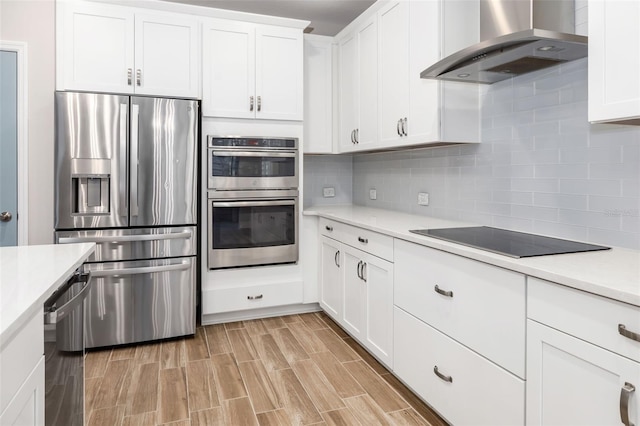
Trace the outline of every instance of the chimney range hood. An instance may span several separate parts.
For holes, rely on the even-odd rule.
[[[490,84],[523,74],[581,58],[587,57],[587,37],[575,34],[575,11],[574,0],[478,0],[480,8],[480,42],[457,52],[439,61],[421,73],[420,78]]]

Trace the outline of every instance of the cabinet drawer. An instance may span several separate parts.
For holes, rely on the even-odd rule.
[[[395,251],[394,304],[520,377],[525,378],[525,332],[526,310],[525,277],[520,274],[448,253],[395,239]]]
[[[525,382],[451,339],[414,317],[396,307],[394,311],[394,373],[452,424],[459,425],[524,425],[525,409]],[[443,378],[437,376],[434,370],[436,366]],[[448,375],[452,381],[445,380]]]
[[[386,260],[393,262],[393,254],[394,250],[393,245],[393,237],[343,223],[321,218],[320,221],[320,234],[337,240]]]
[[[262,285],[212,289],[203,294],[203,313],[210,314],[243,310],[301,303],[303,302],[303,286],[301,282],[291,282],[287,283],[282,283]]]
[[[628,337],[623,336],[619,330],[619,325],[623,324],[627,332],[635,333],[636,337],[640,340],[640,307],[630,305],[546,281],[535,278],[528,277],[528,317],[532,319],[569,334],[592,343],[629,358],[640,362],[640,341],[634,340],[632,336]]]

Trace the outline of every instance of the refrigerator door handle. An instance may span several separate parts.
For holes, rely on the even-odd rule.
[[[130,170],[131,178],[131,202],[130,213],[132,217],[138,216],[139,212],[138,203],[138,165],[139,157],[138,153],[139,131],[139,105],[135,104],[132,104],[131,133],[131,172]]]
[[[111,242],[115,243],[126,242],[149,241],[156,241],[174,239],[188,239],[192,238],[192,231],[182,231],[182,232],[159,234],[136,235],[116,236],[106,236],[84,237],[62,237],[57,241],[61,244],[91,242]]]
[[[136,275],[152,273],[164,272],[181,270],[185,270],[191,268],[191,262],[185,261],[178,264],[144,267],[139,267],[119,269],[103,270],[92,270],[91,273],[93,277],[107,277],[121,275],[125,276],[128,275]]]
[[[127,209],[128,205],[126,184],[127,180],[126,174],[127,164],[126,160],[127,158],[127,132],[128,110],[128,104],[120,104],[120,119],[119,152],[119,216],[127,216]]]

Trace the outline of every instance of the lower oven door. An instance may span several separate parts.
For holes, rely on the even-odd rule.
[[[293,263],[298,261],[298,197],[282,199],[273,199],[209,200],[208,209],[208,265],[209,269],[284,263]]]
[[[87,348],[117,345],[187,335],[195,333],[195,298],[196,266],[195,257],[108,263],[85,264],[83,269],[91,271],[94,282],[86,303],[85,343]]]

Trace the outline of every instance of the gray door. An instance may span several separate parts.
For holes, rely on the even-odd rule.
[[[128,227],[128,197],[127,164],[129,97],[88,93],[56,92],[55,97],[56,130],[55,145],[55,228],[60,229]]]
[[[186,225],[196,223],[197,177],[196,146],[198,115],[197,101],[139,97],[131,97],[130,206],[130,226]]]
[[[17,52],[0,51],[0,246],[17,246]]]

